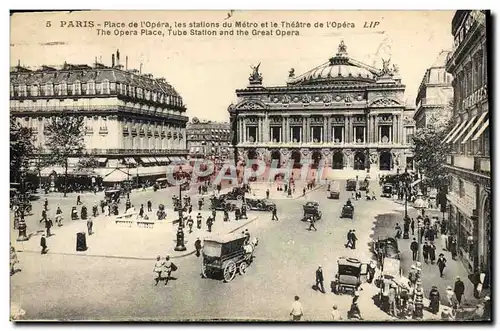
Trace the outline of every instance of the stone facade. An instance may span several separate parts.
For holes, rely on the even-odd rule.
[[[360,63],[348,57],[346,48],[342,41],[339,47],[338,53],[326,63],[297,77],[291,69],[286,86],[266,87],[262,85],[263,78],[257,65],[249,79],[249,87],[235,91],[238,98],[237,103],[230,105],[228,110],[233,121],[236,121],[236,146],[242,160],[253,158],[255,150],[268,150],[263,159],[268,162],[279,157],[281,166],[289,161],[302,162],[306,159],[313,163],[323,162],[334,169],[377,170],[394,171],[399,168],[404,171],[407,161],[412,159],[410,145],[405,136],[407,127],[413,127],[412,110],[407,108],[403,102],[405,87],[401,82],[397,66],[390,66],[389,61],[384,61],[384,68],[378,69]]]
[[[233,157],[231,142],[231,132],[230,123],[224,122],[200,121],[195,117],[191,122],[187,124],[187,146],[190,158],[214,158],[222,161]]]

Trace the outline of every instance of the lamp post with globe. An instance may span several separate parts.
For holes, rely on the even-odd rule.
[[[29,203],[26,195],[25,188],[25,183],[26,169],[23,165],[19,168],[20,176],[20,189],[19,202],[20,218],[18,226],[18,230],[19,232],[18,236],[17,241],[26,241],[30,238],[26,235],[27,227],[25,221],[25,213]]]
[[[414,208],[421,211],[422,216],[423,218],[425,214],[425,210],[427,207],[427,205],[425,201],[421,192],[420,191],[417,195],[416,199],[414,202]],[[421,259],[421,246],[422,236],[421,232],[420,232],[423,226],[423,219],[419,219],[417,224],[418,244],[419,249],[418,252],[418,261],[422,260]]]
[[[410,194],[411,187],[410,186],[410,176],[406,168],[404,173],[403,173],[401,177],[404,191],[405,201],[404,227],[403,238],[404,239],[409,239],[409,229],[411,221],[409,216],[408,215],[408,198]]]
[[[183,210],[185,206],[183,205],[182,192],[182,187],[185,181],[185,177],[184,179],[185,174],[182,169],[182,167],[180,167],[179,172],[177,172],[179,187],[178,209],[179,217],[179,223],[177,232],[176,237],[176,247],[173,249],[176,251],[185,251],[186,249],[184,242],[183,221]]]

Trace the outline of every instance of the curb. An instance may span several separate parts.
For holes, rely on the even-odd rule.
[[[321,188],[322,188],[326,185],[322,184],[320,185],[319,185],[311,190],[307,191],[305,195],[300,195],[294,198],[291,199],[294,200],[307,196],[308,194],[318,190]]]
[[[73,256],[94,257],[106,258],[121,259],[135,260],[150,261],[154,261],[157,259],[154,257],[149,258],[143,257],[124,256],[114,255],[87,254],[71,253],[50,252],[50,251],[46,254],[57,255]],[[180,255],[170,255],[170,259],[177,259],[189,256],[195,254],[196,250],[192,250]],[[227,233],[233,233],[237,231],[243,227],[253,222],[258,219],[259,216],[255,217]],[[28,250],[16,250],[16,252],[29,253],[33,253],[40,254],[40,251]]]

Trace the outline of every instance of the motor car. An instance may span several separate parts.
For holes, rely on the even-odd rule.
[[[346,185],[346,191],[356,191],[357,185],[357,181],[354,179],[348,179]]]
[[[337,261],[337,272],[334,279],[331,283],[331,288],[333,293],[338,294],[342,294],[346,292],[354,293],[362,283],[361,276],[366,275],[367,273],[367,264],[363,263],[359,260],[355,258],[351,257],[339,257]]]
[[[269,211],[274,211],[272,210],[276,209],[276,204],[270,200],[268,199],[251,199],[247,198],[245,199],[245,203],[246,205],[248,210]]]
[[[322,212],[320,211],[320,207],[318,202],[314,201],[307,201],[303,206],[304,213],[303,218],[302,220],[306,220],[310,217],[315,217],[317,221],[318,220],[322,218]]]
[[[329,195],[327,196],[331,199],[339,199],[340,197],[340,185],[338,181],[332,181],[329,186],[330,186]]]
[[[388,198],[392,197],[394,190],[394,186],[391,184],[384,184],[382,188],[382,192],[381,196],[384,197],[388,197]]]
[[[241,200],[245,197],[245,193],[248,191],[243,187],[233,187],[233,189],[227,193],[224,194],[226,200]]]
[[[348,218],[353,219],[354,211],[354,206],[352,205],[346,204],[342,207],[341,216],[339,217],[344,218]]]

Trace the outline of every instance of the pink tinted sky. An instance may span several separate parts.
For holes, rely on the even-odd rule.
[[[204,119],[227,120],[227,106],[237,100],[234,91],[247,85],[250,66],[260,63],[265,85],[283,85],[286,81],[289,69],[293,67],[297,75],[325,62],[336,53],[339,42],[344,39],[350,57],[367,64],[381,67],[381,58],[391,58],[391,62],[398,65],[406,90],[405,98],[409,104],[413,104],[417,90],[426,69],[434,64],[441,50],[452,48],[451,23],[454,11],[236,11],[229,21],[274,22],[288,21],[317,22],[350,22],[355,24],[354,28],[336,29],[321,28],[301,29],[300,36],[284,37],[221,36],[209,37],[97,36],[96,28],[71,29],[58,27],[58,22],[62,20],[92,20],[99,24],[107,20],[127,23],[132,21],[171,22],[185,22],[202,21],[223,23],[228,11],[101,11],[91,12],[17,14],[11,17],[11,65],[16,65],[18,60],[25,66],[58,65],[66,62],[92,64],[95,57],[102,57],[102,63],[111,65],[111,54],[119,48],[122,64],[128,55],[129,68],[138,68],[142,62],[142,73],[151,73],[156,77],[165,77],[181,94],[188,108],[188,115]],[[364,22],[380,21],[376,29],[363,29]],[[48,20],[52,21],[52,28],[45,27]]]

